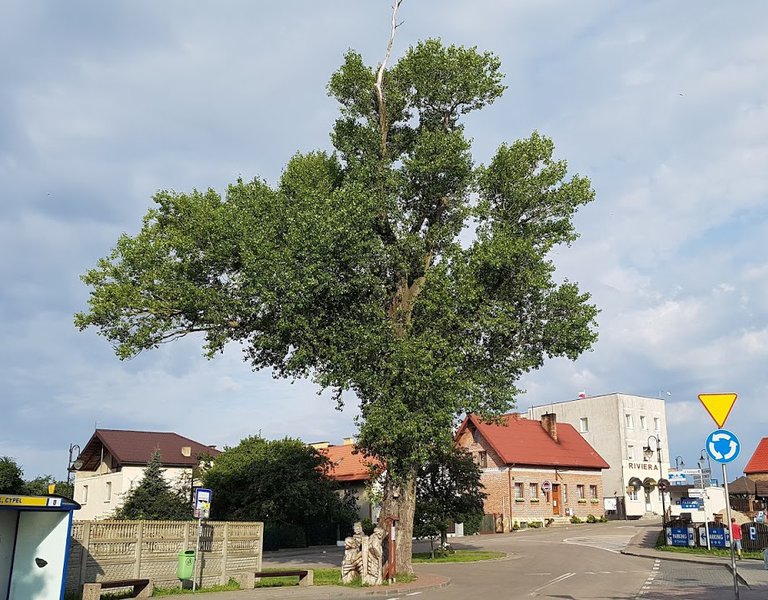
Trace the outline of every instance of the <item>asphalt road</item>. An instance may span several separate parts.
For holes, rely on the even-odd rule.
[[[524,531],[503,535],[474,536],[455,540],[454,547],[505,551],[509,556],[502,560],[471,563],[416,565],[416,570],[446,575],[451,578],[451,585],[440,589],[409,593],[414,600],[525,599],[542,598],[572,600],[610,599],[653,600],[672,598],[706,600],[726,600],[734,597],[732,574],[722,565],[704,565],[624,555],[620,552],[641,527],[655,526],[649,523],[614,522],[610,523]],[[342,555],[341,549],[326,548],[272,553],[265,553],[264,566],[339,566]],[[740,587],[741,600],[763,597]]]

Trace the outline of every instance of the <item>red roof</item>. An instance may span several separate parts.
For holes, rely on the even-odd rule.
[[[330,446],[318,450],[329,458],[331,464],[331,468],[328,474],[333,479],[340,482],[363,481],[367,481],[371,475],[371,465],[381,464],[374,459],[366,457],[352,444],[344,444],[346,445]]]
[[[121,465],[147,465],[155,450],[159,450],[161,463],[165,466],[175,466],[186,467],[197,466],[201,455],[216,456],[221,451],[171,432],[158,432],[100,429],[96,429],[95,433],[84,447],[78,458],[84,462],[79,470],[90,471],[99,467],[103,447]],[[181,450],[186,447],[190,447],[190,456],[185,456]]]
[[[504,462],[509,465],[528,466],[574,467],[592,469],[602,469],[609,468],[608,464],[571,425],[564,423],[557,423],[557,442],[552,438],[539,421],[522,418],[517,414],[509,414],[502,417],[504,425],[488,424],[472,414],[466,417],[456,435],[457,440],[471,421],[481,435],[485,439]]]
[[[758,473],[764,473],[768,472],[768,437],[762,438],[743,471],[747,475]]]

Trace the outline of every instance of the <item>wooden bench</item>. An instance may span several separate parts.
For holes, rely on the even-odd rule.
[[[123,580],[117,580],[88,583],[84,583],[83,590],[82,600],[99,600],[103,589],[119,588],[128,587],[132,588],[132,593],[133,597],[140,598],[151,597],[153,592],[153,585],[149,579],[127,579]]]
[[[313,570],[285,570],[277,571],[257,572],[253,573],[255,578],[274,577],[284,577],[297,576],[299,579],[299,586],[313,586]]]

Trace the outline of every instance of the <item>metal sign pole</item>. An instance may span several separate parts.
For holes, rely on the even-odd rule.
[[[194,592],[196,589],[196,585],[198,573],[198,565],[200,562],[198,558],[200,550],[200,541],[202,530],[202,517],[198,521],[195,555],[194,559],[193,570],[193,580],[192,591]]]
[[[726,464],[722,462],[722,475],[724,483],[724,489],[726,501],[726,517],[728,529],[730,536],[731,545],[730,553],[735,599],[739,600],[739,594],[737,570],[735,558],[735,552],[734,543],[731,526],[731,519],[730,504],[726,466]]]

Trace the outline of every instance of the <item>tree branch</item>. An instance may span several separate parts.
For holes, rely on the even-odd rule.
[[[387,153],[387,133],[388,127],[386,113],[386,104],[383,89],[383,77],[386,65],[390,57],[396,30],[400,24],[396,19],[397,11],[404,0],[394,0],[391,22],[391,30],[384,59],[380,64],[374,86],[376,91],[379,107],[378,106],[381,140],[381,156],[384,157]]]

